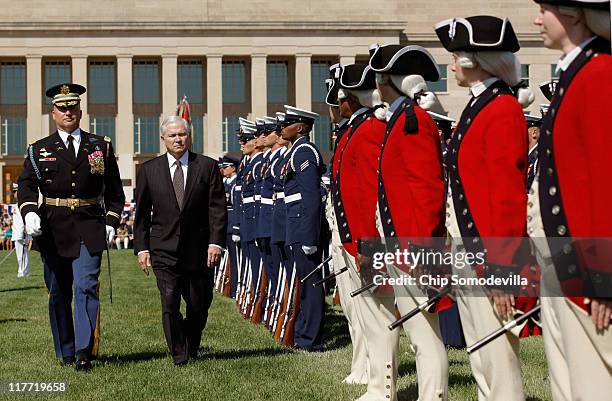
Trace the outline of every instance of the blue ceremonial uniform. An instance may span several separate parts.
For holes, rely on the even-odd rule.
[[[287,164],[289,151],[285,148],[281,148],[279,152],[277,160],[272,165],[270,171],[272,176],[273,192],[273,206],[271,222],[271,250],[274,267],[285,268],[286,277],[290,277],[292,273],[292,266],[287,263],[288,257],[285,247],[286,227],[286,206],[284,202],[284,179],[282,175],[282,169]]]
[[[258,278],[260,277],[260,268],[261,258],[260,253],[256,246],[256,219],[257,207],[255,198],[256,192],[256,172],[263,160],[263,153],[261,153],[251,156],[248,164],[244,170],[242,184],[242,215],[240,229],[241,245],[246,258],[248,267],[251,273],[252,283],[253,288],[257,291]]]
[[[240,227],[242,219],[242,185],[244,173],[249,160],[248,156],[243,156],[238,168],[234,187],[231,195],[233,208],[233,215],[230,219],[232,223],[227,225],[232,227],[232,235],[240,238],[238,242],[231,242],[236,244],[237,254],[238,258],[237,265],[239,272],[236,277],[237,282],[235,287],[238,287],[239,282],[244,284],[244,274],[246,266],[248,251],[245,247],[241,237]]]
[[[236,243],[232,241],[233,229],[234,223],[236,220],[236,216],[234,208],[234,198],[233,194],[237,181],[237,175],[235,175],[225,180],[224,186],[226,197],[226,201],[228,221],[226,232],[226,241],[230,263],[230,297],[234,298],[236,293],[238,279],[237,256],[238,251]]]
[[[315,268],[321,256],[321,248],[319,243],[322,214],[322,202],[320,185],[322,172],[322,159],[319,151],[305,136],[296,140],[288,153],[283,169],[285,202],[287,209],[287,227],[285,241],[290,250],[290,263],[295,265],[299,280],[303,278]],[[303,285],[300,291],[300,311],[295,324],[295,345],[306,350],[315,350],[322,346],[322,332],[324,312],[324,294],[322,286]],[[306,255],[301,246],[318,246],[318,251],[311,255]],[[313,277],[313,282],[321,279],[321,275],[318,271]]]

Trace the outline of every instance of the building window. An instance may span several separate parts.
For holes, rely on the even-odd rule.
[[[240,126],[239,121],[239,116],[225,116],[223,123],[223,152],[236,152],[240,151],[240,145],[238,141],[237,134],[238,130]]]
[[[22,155],[26,153],[27,142],[26,127],[26,118],[22,117],[7,117],[1,119],[1,133],[2,155]]]
[[[267,103],[288,103],[288,62],[284,61],[271,61],[267,63]]]
[[[242,61],[223,61],[222,66],[222,97],[223,103],[231,104],[232,103],[244,103],[246,99],[245,88],[246,84],[245,63]]]
[[[133,102],[139,104],[158,104],[160,101],[160,80],[159,61],[147,60],[145,61],[134,61],[133,70]]]
[[[430,91],[435,92],[448,92],[447,81],[447,64],[438,64],[438,68],[440,72],[440,79],[435,82],[427,82],[428,87]]]
[[[192,119],[191,133],[192,135],[192,146],[191,150],[196,153],[200,153],[200,154],[204,152],[203,129],[203,116],[193,116]]]
[[[115,143],[115,117],[106,117],[90,116],[90,129],[91,133],[102,136],[106,136],[110,137],[112,142]]]
[[[189,103],[192,104],[204,104],[204,75],[205,73],[202,61],[196,60],[180,60],[178,64],[177,77],[177,99],[180,100],[184,96],[186,96]]]
[[[134,147],[135,153],[142,154],[155,154],[159,152],[159,146],[160,142],[159,135],[159,118],[154,116],[134,116]]]
[[[52,99],[47,97],[44,92],[48,89],[54,86],[72,81],[71,76],[71,65],[70,61],[46,61],[44,64],[44,78],[45,85],[43,89],[43,97],[45,98],[46,104],[50,105]]]
[[[558,79],[559,79],[559,74],[557,71],[557,64],[551,64],[551,80]]]
[[[310,137],[320,150],[325,151],[330,149],[331,126],[331,122],[329,116],[325,115],[320,115],[315,121]]]
[[[5,105],[26,105],[26,66],[25,62],[10,61],[0,62],[0,104]]]
[[[520,79],[525,81],[528,86],[529,84],[529,76],[530,68],[529,64],[521,64],[521,75]]]
[[[88,102],[91,104],[116,104],[116,67],[114,61],[89,61],[88,78]]]
[[[311,65],[311,85],[312,103],[325,103],[327,92],[327,88],[325,82],[325,80],[329,78],[329,70],[331,63],[327,61],[313,61]]]

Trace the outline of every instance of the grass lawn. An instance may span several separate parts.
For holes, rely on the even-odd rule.
[[[326,344],[329,351],[318,354],[307,354],[284,349],[275,343],[263,326],[255,326],[240,317],[232,300],[215,295],[202,342],[204,357],[183,368],[175,369],[166,349],[161,323],[159,294],[153,276],[147,277],[141,273],[131,251],[111,251],[114,301],[111,306],[108,297],[108,279],[105,254],[101,274],[102,336],[100,356],[90,374],[78,373],[72,368],[62,367],[55,358],[48,319],[46,291],[39,254],[32,251],[30,278],[16,279],[16,260],[13,254],[0,267],[0,381],[68,382],[69,389],[60,397],[73,400],[225,400],[330,401],[353,400],[365,392],[366,386],[344,384],[340,382],[349,372],[351,347],[345,320],[338,307],[329,307],[326,319]],[[521,352],[526,393],[530,401],[551,400],[541,337],[523,341]],[[471,375],[466,351],[450,350],[450,400],[477,400],[475,383]],[[415,363],[404,335],[401,345],[399,400],[417,400],[417,389]],[[0,400],[24,398],[0,393]],[[0,261],[7,253],[0,252]],[[37,400],[46,397],[39,393]]]

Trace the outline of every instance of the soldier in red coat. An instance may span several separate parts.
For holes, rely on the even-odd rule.
[[[377,160],[385,131],[384,112],[382,108],[376,108],[381,102],[376,90],[375,75],[368,65],[357,64],[343,66],[339,81],[338,100],[342,117],[348,118],[346,132],[340,137],[332,165],[333,184],[331,193],[344,260],[349,269],[343,276],[349,276],[350,292],[363,286],[359,274],[361,266],[359,261],[358,244],[378,236],[375,224],[375,211],[377,187]],[[369,368],[367,392],[358,400],[365,401],[396,399],[395,382],[397,374],[397,366],[394,360],[397,356],[399,336],[387,329],[388,324],[394,320],[394,310],[393,296],[360,295],[353,298],[361,325],[368,355]]]
[[[377,232],[384,238],[387,251],[406,250],[432,246],[435,237],[444,237],[444,183],[439,134],[437,126],[426,110],[434,104],[435,97],[427,88],[426,81],[438,81],[439,73],[436,62],[427,50],[419,46],[385,45],[373,47],[369,64],[376,73],[376,82],[382,98],[388,104],[386,129],[378,159],[377,194]],[[429,311],[424,311],[404,323],[403,327],[415,352],[418,383],[418,397],[420,401],[447,400],[448,374],[448,358],[440,333],[438,315]],[[407,314],[427,299],[428,294],[415,285],[392,285],[396,304],[401,314]],[[398,280],[408,279],[410,273],[406,265],[401,266],[397,263],[385,265],[389,277]],[[409,269],[414,268],[416,262],[412,261]]]
[[[483,259],[483,263],[463,267],[455,264],[453,272],[463,278],[489,277],[498,278],[510,278],[519,274],[521,267],[514,260],[520,250],[521,238],[526,235],[523,217],[526,212],[527,130],[522,108],[530,104],[535,96],[529,89],[520,87],[520,64],[514,53],[521,47],[509,21],[490,16],[447,19],[436,25],[435,30],[443,46],[454,55],[451,67],[459,86],[469,87],[471,97],[459,120],[448,148],[445,163],[448,172],[447,227],[455,249],[461,253],[463,249]],[[478,386],[479,400],[524,401],[524,397],[518,353],[520,340],[512,333],[508,333],[469,356],[472,370]],[[507,288],[461,287],[457,287],[457,299],[466,343],[472,344],[512,319],[515,298]]]
[[[536,246],[536,255],[542,268],[541,300],[544,343],[551,379],[553,400],[608,400],[612,391],[612,331],[610,324],[612,308],[612,213],[609,204],[612,193],[610,186],[609,150],[612,146],[609,125],[602,124],[602,116],[609,115],[612,95],[610,43],[610,1],[593,0],[571,1],[536,0],[540,5],[540,10],[534,22],[538,27],[546,47],[558,50],[563,54],[558,63],[559,81],[553,91],[550,107],[543,121],[539,141],[539,167],[529,196],[528,231]]]
[[[354,284],[352,272],[340,273],[346,266],[343,245],[340,237],[339,228],[334,206],[334,202],[340,201],[337,191],[336,181],[338,170],[341,147],[335,146],[335,151],[331,161],[332,168],[330,180],[331,191],[326,200],[326,215],[331,231],[332,264],[334,272],[339,274],[336,278],[336,284],[341,306],[348,323],[349,331],[353,350],[350,374],[342,381],[349,384],[367,384],[369,373],[368,351],[366,345],[362,322],[358,312],[358,307],[355,302],[361,302],[361,297],[351,297],[350,293],[358,287]],[[330,66],[331,78],[325,81],[328,87],[326,102],[330,107],[330,115],[335,125],[335,144],[344,140],[346,131],[349,127],[349,116],[343,116],[338,102],[338,96],[340,75],[343,67],[338,64]]]

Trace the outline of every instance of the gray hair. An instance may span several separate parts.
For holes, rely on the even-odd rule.
[[[189,136],[191,133],[191,125],[187,121],[180,117],[175,115],[165,116],[160,126],[160,131],[162,136],[165,135],[166,129],[167,131],[168,126],[177,124],[181,124]]]

